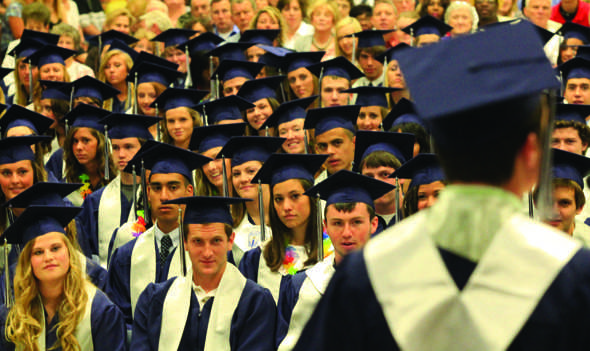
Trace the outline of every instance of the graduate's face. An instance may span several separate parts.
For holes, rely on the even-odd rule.
[[[405,89],[406,87],[405,81],[397,60],[393,60],[388,63],[388,72],[387,70],[388,85],[389,87],[396,88]]]
[[[193,120],[189,112],[186,107],[179,107],[172,109],[168,110],[165,114],[166,124],[167,130],[170,136],[174,141],[174,145],[183,145],[186,141],[190,140],[194,126]]]
[[[132,138],[116,139],[111,139],[112,149],[112,154],[113,160],[118,170],[121,172],[124,170],[130,160],[134,157],[137,152],[142,147],[138,139],[139,138],[131,137]]]
[[[64,234],[55,232],[51,232],[36,238],[31,251],[31,266],[34,276],[38,279],[40,283],[57,283],[64,280],[70,267],[69,251],[64,240]]]
[[[98,144],[98,139],[94,136],[89,128],[85,127],[81,127],[73,134],[72,147],[74,155],[78,162],[83,166],[85,166],[94,161],[96,157]]]
[[[147,83],[142,83],[138,85],[137,90],[137,94],[138,104],[140,108],[144,115],[155,116],[155,108],[151,107],[150,106],[157,97],[157,93],[155,87],[152,83],[146,82]]]
[[[58,81],[63,82],[65,79],[65,68],[62,64],[58,63],[49,63],[51,64],[46,64],[41,67],[39,71],[39,78],[42,80],[54,81]]]
[[[441,181],[437,181],[432,183],[420,185],[418,189],[418,209],[419,211],[430,207],[436,202],[440,193],[445,186]]]
[[[273,110],[270,104],[268,99],[264,98],[254,102],[255,107],[247,110],[246,114],[247,120],[250,126],[256,130],[259,130],[264,123],[273,112]]]
[[[235,189],[239,197],[246,198],[256,200],[258,199],[258,189],[257,185],[251,183],[253,178],[261,167],[262,167],[262,163],[259,161],[248,161],[240,165],[232,167],[231,171],[232,173],[232,182]],[[267,185],[263,185],[263,188],[269,186]]]
[[[333,203],[328,206],[326,212],[325,227],[334,247],[336,258],[336,263],[340,262],[342,258],[351,252],[362,248],[370,238],[371,235],[376,231],[378,224],[378,220],[376,216],[371,219],[366,204],[362,203],[357,203],[351,212],[338,211]]]
[[[361,174],[390,184],[395,185],[395,179],[389,177],[396,170],[392,167],[386,166],[372,167],[368,167],[364,165],[361,171]],[[395,190],[390,191],[374,201],[376,208],[383,207],[391,208],[391,207],[395,208]],[[400,199],[400,204],[402,203],[402,199]]]
[[[285,152],[291,154],[301,153],[305,153],[305,135],[306,131],[304,129],[304,118],[300,118],[292,121],[281,123],[278,127],[278,131],[279,137],[287,138],[282,147]]]
[[[380,106],[366,106],[361,108],[357,121],[357,129],[361,131],[379,131],[381,130],[380,126],[383,118],[381,108]]]
[[[552,226],[570,235],[573,235],[575,216],[582,211],[583,207],[576,208],[575,191],[573,188],[565,186],[556,186],[553,191],[553,201],[554,211],[557,217],[548,223]]]
[[[297,98],[303,98],[312,96],[314,89],[314,84],[312,74],[305,67],[301,67],[288,73],[287,78],[291,89]]]
[[[560,52],[562,63],[564,63],[575,57],[577,54],[577,50],[578,46],[581,46],[585,44],[582,40],[575,38],[567,38],[564,43],[560,49]]]
[[[354,150],[355,146],[354,141],[354,137],[351,137],[346,129],[342,128],[335,128],[325,132],[320,135],[316,136],[316,153],[321,154],[328,154],[329,156],[325,163],[326,168],[329,174],[333,174],[339,170],[350,169],[354,158]]]
[[[383,64],[375,59],[372,53],[366,50],[360,49],[361,51],[359,57],[359,64],[368,79],[372,81],[378,79],[382,75],[383,69]]]
[[[241,87],[248,79],[244,77],[236,77],[234,78],[233,78],[223,82],[223,93],[224,97],[230,96],[232,95],[236,95]]]
[[[128,73],[128,68],[125,61],[123,54],[118,54],[111,56],[108,61],[104,68],[107,82],[113,85],[124,83]]]
[[[220,158],[216,159],[217,155],[222,148],[221,146],[207,150],[201,154],[214,160],[202,166],[202,168],[205,175],[211,184],[212,184],[218,189],[220,194],[223,187],[223,164],[224,160]],[[227,181],[227,184],[231,184],[231,160],[226,157],[225,161]]]
[[[302,228],[306,228],[310,215],[310,200],[308,196],[304,194],[305,190],[302,185],[301,181],[297,179],[290,179],[273,186],[273,196],[272,200],[278,217],[285,226],[290,229]]]
[[[552,148],[556,148],[562,150],[578,154],[583,155],[588,146],[588,145],[581,140],[578,130],[572,127],[568,127],[566,128],[554,128],[552,135]]]
[[[0,186],[6,200],[10,200],[33,185],[34,181],[34,172],[31,160],[24,160],[13,163],[0,165]]]
[[[343,106],[348,105],[351,94],[341,92],[350,88],[350,81],[345,78],[333,76],[322,77],[321,95],[321,99],[323,107],[328,107]]]
[[[590,79],[586,78],[571,78],[567,80],[565,91],[564,94],[564,98],[568,103],[573,104],[590,104]]]
[[[339,49],[347,56],[351,56],[353,49],[353,39],[357,43],[356,46],[358,49],[358,38],[346,37],[348,35],[355,33],[356,31],[353,25],[349,24],[341,27],[337,30],[336,36],[338,41]]]
[[[225,225],[222,223],[211,223],[207,224],[188,224],[186,236],[185,247],[189,254],[192,263],[193,271],[193,281],[200,286],[203,281],[214,281],[221,278],[227,263],[227,252],[231,250],[234,238],[234,233],[228,238],[225,229]]]
[[[151,209],[152,217],[161,222],[172,223],[177,221],[179,205],[169,204],[163,205],[162,202],[192,195],[193,193],[193,187],[189,184],[184,176],[178,173],[158,173],[150,175],[147,193]]]

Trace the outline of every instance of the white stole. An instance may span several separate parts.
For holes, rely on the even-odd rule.
[[[155,247],[155,235],[154,233],[157,223],[137,238],[131,257],[130,278],[130,298],[133,316],[134,315],[135,307],[141,293],[144,291],[148,284],[156,281],[156,266],[159,262]],[[168,279],[177,276],[181,276],[180,257],[180,250],[178,246],[174,251],[167,276]],[[191,261],[185,250],[186,261],[188,266]]]
[[[99,201],[97,231],[98,242],[99,262],[103,268],[107,268],[108,258],[108,247],[113,231],[121,225],[120,221],[121,211],[120,176],[118,176],[106,185]]]
[[[408,350],[505,350],[520,331],[559,272],[580,247],[579,243],[566,239],[557,232],[515,214],[500,228],[472,274],[463,290],[459,291],[446,267],[432,238],[419,229],[420,221],[412,221],[402,230],[392,231],[368,243],[364,253],[369,278],[393,336],[401,349]]]
[[[273,297],[275,304],[277,304],[279,296],[281,280],[283,275],[280,273],[271,271],[271,270],[266,263],[263,254],[265,246],[270,242],[268,240],[260,245],[261,250],[259,262],[257,282],[262,287],[269,289]]]
[[[246,280],[241,274],[237,268],[230,264],[226,264],[225,270],[221,279],[214,298],[207,329],[204,351],[231,351],[229,342],[232,318],[246,284]],[[170,288],[164,301],[158,350],[178,350],[190,310],[190,302],[193,291],[192,271],[190,270],[186,277],[180,276],[175,279]]]
[[[249,221],[246,213],[239,225],[234,229],[235,235],[234,242],[232,248],[232,252],[236,266],[238,266],[245,252],[257,247],[260,245],[261,226],[257,225],[252,225]],[[265,226],[265,239],[269,241],[272,236],[272,231],[269,226]]]

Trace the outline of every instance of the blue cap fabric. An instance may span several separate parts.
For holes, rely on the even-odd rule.
[[[249,80],[253,80],[258,74],[264,66],[265,64],[245,61],[226,60],[221,62],[212,76],[215,77],[221,81],[226,81],[238,77],[243,77]]]
[[[168,110],[180,107],[185,107],[192,108],[198,104],[210,92],[206,91],[193,89],[173,88],[168,88],[161,94],[156,99],[150,106],[155,108],[156,104],[161,111],[168,111]]]
[[[108,127],[108,135],[110,139],[139,138],[149,140],[153,139],[152,135],[149,131],[149,127],[159,122],[163,118],[150,116],[119,113],[112,113],[98,122]]]
[[[266,51],[259,59],[258,62],[273,67],[277,68],[281,68],[282,63],[286,55],[293,52],[288,49],[280,47],[269,46],[269,45],[259,44],[256,46]]]
[[[328,155],[298,154],[272,154],[266,161],[252,180],[252,184],[257,184],[259,179],[264,184],[270,184],[271,187],[275,185],[291,179],[304,179],[308,181],[312,184],[314,183],[314,175],[322,166],[328,157]]]
[[[14,71],[14,69],[10,68],[0,67],[0,79],[5,79],[3,78]]]
[[[54,122],[54,120],[38,113],[18,105],[13,104],[4,115],[0,119],[0,130],[3,136],[12,128],[22,126],[28,127],[36,135],[41,135],[45,133]],[[1,105],[1,110],[5,109],[7,105]]]
[[[93,45],[98,46],[99,44],[99,38],[101,38],[102,47],[109,45],[116,39],[125,43],[128,45],[130,45],[137,42],[139,40],[131,36],[126,34],[122,32],[115,30],[109,30],[98,35],[94,36],[88,38],[88,42]]]
[[[585,78],[590,79],[590,61],[580,57],[575,57],[571,59],[556,68],[561,72],[563,82],[566,83],[569,79],[576,78]]]
[[[396,91],[403,90],[399,88],[380,87],[366,86],[361,86],[359,87],[353,88],[342,91],[342,92],[358,94],[356,96],[355,105],[364,106],[379,106],[387,108],[389,107],[388,99],[387,98],[387,94]]]
[[[238,120],[243,121],[242,113],[240,112],[254,107],[253,104],[236,95],[234,95],[216,99],[218,100],[203,102],[193,108],[203,116],[206,116],[208,124],[209,125],[217,124],[223,121],[236,121]]]
[[[112,112],[90,105],[81,103],[68,113],[64,116],[65,122],[71,127],[85,127],[94,129],[104,134],[104,127],[99,121],[111,113]]]
[[[128,46],[125,42],[116,39],[112,41],[108,50],[109,52],[112,51],[117,50],[122,52],[128,55],[134,61],[136,60],[139,54],[139,53],[132,48]]]
[[[142,63],[147,62],[168,68],[172,70],[177,70],[178,64],[167,60],[163,58],[149,53],[144,51],[140,51],[137,57],[134,61],[134,66]]]
[[[46,99],[69,100],[69,96],[66,92],[71,83],[55,81],[39,80],[39,82],[42,88],[41,100]]]
[[[413,150],[415,139],[414,135],[409,133],[386,132],[372,131],[358,131],[356,136],[355,147],[355,155],[354,162],[356,166],[359,166],[364,159],[373,152],[380,151],[384,151],[389,153],[396,157],[402,164],[410,160],[413,156]]]
[[[415,107],[413,103],[409,99],[401,98],[398,102],[391,110],[382,122],[384,130],[389,131],[392,127],[397,126],[401,124],[408,123],[415,123],[421,126],[426,130],[428,130],[427,126],[424,120],[417,115]]]
[[[570,121],[579,122],[586,125],[586,118],[590,116],[590,105],[572,104],[556,104],[555,122],[559,120],[566,121]]]
[[[80,188],[84,184],[76,183],[46,182],[38,182],[4,204],[5,207],[24,208],[31,206],[68,206],[64,199],[66,196]]]
[[[316,52],[294,52],[286,54],[280,61],[278,66],[279,66],[284,74],[286,74],[296,70],[300,68],[306,68],[321,61],[322,57],[325,55],[325,51],[318,51]]]
[[[165,47],[177,46],[186,43],[192,35],[196,34],[196,31],[187,29],[174,28],[170,28],[156,36],[151,40],[154,41],[163,42],[165,45]]]
[[[337,128],[343,128],[354,133],[357,118],[360,111],[360,106],[354,105],[344,106],[329,107],[310,109],[307,113],[304,126],[305,129],[315,129],[315,135],[318,136],[330,130]]]
[[[94,98],[100,101],[101,103],[110,98],[117,96],[121,92],[112,86],[92,77],[88,76],[84,76],[71,83],[68,87],[64,88],[64,92],[69,95],[74,88],[73,98],[85,97],[89,97]]]
[[[490,28],[493,28],[499,26],[508,26],[515,25],[523,21],[528,21],[524,18],[516,18],[511,20],[505,21],[501,21],[488,24],[478,29],[480,31],[484,31]],[[544,45],[556,34],[554,33],[534,24],[530,22],[532,24],[543,44]]]
[[[402,52],[405,50],[411,50],[414,48],[405,43],[400,43],[395,46],[390,48],[386,51],[381,54],[376,56],[375,59],[380,62],[384,63],[386,57],[388,62],[390,62],[394,60],[397,60],[397,56]]]
[[[581,40],[585,44],[590,44],[590,28],[576,23],[570,22],[566,22],[555,33],[564,37],[564,41],[570,38],[575,38]]]
[[[590,158],[581,155],[557,149],[552,149],[553,153],[553,161],[552,174],[553,178],[569,179],[575,182],[584,190],[584,183],[583,178],[590,174]]]
[[[323,181],[306,191],[305,194],[314,198],[319,195],[320,198],[326,201],[326,207],[332,204],[339,203],[364,203],[374,208],[374,200],[395,189],[394,185],[365,176],[346,170],[341,170],[327,178]]]
[[[29,40],[31,39],[39,42],[45,45],[52,45],[57,46],[60,36],[56,34],[36,31],[27,29],[24,29],[22,35],[20,39],[23,40]]]
[[[418,49],[403,52],[398,59],[420,116],[427,120],[437,119],[460,112],[483,107],[489,104],[530,96],[550,88],[559,88],[559,83],[544,52],[533,26],[524,21],[509,27],[498,27],[478,33]],[[436,61],[424,60],[424,57],[437,57]],[[457,55],[461,55],[461,60],[457,60]]]
[[[190,56],[194,55],[199,52],[207,52],[212,50],[216,48],[220,44],[225,40],[212,32],[206,32],[194,38],[189,40],[178,46],[178,50],[179,49],[184,51],[187,45],[188,45]]]
[[[348,80],[352,80],[357,79],[364,76],[363,72],[361,71],[353,64],[347,59],[341,56],[339,56],[333,59],[317,63],[307,67],[310,72],[319,78],[323,68],[323,77],[330,76],[334,76],[344,78]]]
[[[445,176],[440,166],[437,156],[434,154],[420,154],[415,157],[404,164],[389,176],[390,178],[411,179],[411,181],[408,189],[418,186],[445,180]]]
[[[183,220],[183,224],[199,224],[222,223],[233,226],[233,222],[230,210],[230,205],[251,201],[250,199],[236,198],[213,196],[195,196],[191,197],[184,197],[164,202],[163,204],[187,204]]]
[[[239,90],[237,95],[252,103],[256,103],[255,102],[265,98],[272,98],[277,99],[277,91],[280,87],[280,84],[285,80],[286,76],[273,76],[271,77],[261,78],[253,80],[246,81]]]
[[[194,128],[191,138],[189,149],[201,153],[203,153],[211,149],[218,147],[222,147],[229,141],[231,137],[244,135],[246,123],[232,123],[230,124],[212,125]]]
[[[165,87],[169,86],[178,78],[182,76],[182,73],[174,69],[162,66],[146,61],[134,64],[127,77],[127,80],[133,82],[136,74],[138,79],[137,84],[140,84],[149,82],[153,82],[161,84]]]
[[[292,100],[281,104],[267,119],[261,127],[261,129],[268,127],[277,127],[282,124],[288,122],[298,119],[305,119],[307,113],[306,109],[315,101],[318,96],[315,95],[310,97],[301,99]]]
[[[453,28],[442,21],[435,18],[429,15],[426,15],[421,18],[412,24],[401,30],[406,33],[412,35],[413,37],[417,37],[421,35],[430,34],[434,34],[440,37],[444,36],[447,33]]]
[[[49,233],[56,232],[65,234],[65,228],[72,219],[81,211],[82,207],[56,206],[30,206],[17,218],[13,224],[9,226],[3,234],[9,244],[25,244],[38,237]]]
[[[48,136],[22,136],[20,137],[14,137],[4,138],[0,140],[0,165],[10,164],[25,160],[35,161],[35,155],[30,146],[39,142],[50,140],[52,138]]]
[[[38,49],[39,50],[47,44],[33,39],[21,39],[18,45],[13,48],[8,54],[14,56],[17,58],[23,58],[28,57],[35,53]]]
[[[576,57],[585,59],[586,60],[590,60],[590,45],[581,45],[583,46],[578,46],[576,54]]]
[[[231,164],[232,168],[249,161],[258,161],[264,163],[270,155],[278,150],[286,139],[285,138],[271,137],[247,136],[237,136],[230,139],[219,153],[217,156],[218,159],[223,157],[227,158],[231,158]]]
[[[234,42],[226,42],[225,44],[221,45],[214,49],[210,51],[205,55],[209,56],[213,56],[218,57],[220,63],[226,60],[239,61],[247,61],[244,51],[253,45],[252,43]]]
[[[239,42],[247,43],[252,44],[261,44],[265,45],[272,46],[274,41],[278,36],[281,30],[269,29],[250,29],[243,32],[240,37]]]
[[[77,52],[57,46],[48,45],[34,52],[28,59],[33,66],[41,67],[47,64],[56,63],[61,64],[65,66],[65,60],[73,55]]]
[[[345,35],[345,37],[353,37],[358,38],[358,48],[366,48],[376,46],[385,46],[386,44],[383,36],[393,31],[394,30],[365,30],[363,31],[357,32],[353,34]]]

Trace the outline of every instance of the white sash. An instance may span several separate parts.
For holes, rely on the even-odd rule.
[[[297,302],[294,307],[292,313],[287,334],[279,346],[278,351],[285,351],[292,350],[297,342],[304,328],[312,314],[319,300],[324,294],[328,284],[335,271],[333,266],[334,262],[334,253],[325,259],[306,271],[307,278],[304,281],[300,289]]]
[[[246,284],[246,280],[232,264],[226,264],[225,271],[215,294],[207,329],[204,351],[231,351],[229,342],[232,318]],[[162,312],[162,318],[158,350],[178,350],[189,314],[191,296],[193,292],[192,270],[185,277],[178,276],[172,284],[165,299]]]
[[[121,225],[120,221],[121,213],[121,190],[120,177],[119,175],[104,187],[105,188],[99,201],[98,218],[98,228],[97,237],[98,235],[99,263],[103,268],[107,268],[108,254],[108,248],[113,231]]]
[[[233,242],[232,251],[236,266],[238,266],[245,252],[257,247],[260,245],[260,241],[261,229],[259,225],[254,225],[249,222],[247,214],[246,214],[238,226],[234,229],[235,235],[234,244]],[[272,236],[272,231],[269,226],[266,226],[265,231],[266,240],[269,240]]]
[[[80,193],[79,190],[76,190],[68,195],[67,198],[71,203],[72,201],[73,206],[78,207],[82,206],[84,199]]]
[[[148,284],[156,281],[156,265],[159,262],[155,247],[155,230],[156,224],[148,230],[138,237],[131,256],[130,279],[130,296],[132,311],[134,316],[135,307],[140,295],[144,290]],[[179,246],[174,252],[167,276],[167,279],[181,275]],[[190,258],[185,250],[187,266],[190,266]]]
[[[277,304],[280,290],[281,278],[282,280],[282,274],[278,272],[273,272],[267,265],[263,255],[264,247],[270,242],[268,241],[261,244],[261,253],[260,255],[258,272],[257,283],[263,287],[269,289],[273,297],[275,304]]]
[[[405,350],[505,350],[520,331],[548,288],[562,268],[580,248],[580,244],[568,239],[553,230],[515,214],[500,228],[472,274],[463,290],[459,291],[444,263],[432,238],[421,230],[425,217],[421,216],[401,227],[369,242],[364,252],[369,277],[390,329],[397,343]]]
[[[85,289],[88,297],[84,314],[75,331],[76,338],[80,346],[80,350],[89,351],[93,351],[94,348],[92,336],[91,315],[92,304],[96,293],[96,287],[90,283],[85,281]],[[38,348],[42,351],[46,350],[45,339],[46,341],[45,326],[46,325],[44,313],[42,313],[40,323],[42,327],[42,331],[37,341]],[[16,350],[24,351],[24,347],[20,346]],[[49,345],[50,348],[53,345]]]

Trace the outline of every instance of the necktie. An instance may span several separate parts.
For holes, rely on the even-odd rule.
[[[170,248],[172,247],[172,241],[169,235],[164,235],[162,239],[161,238],[160,258],[160,266],[164,266],[165,263],[168,256],[170,252]]]

